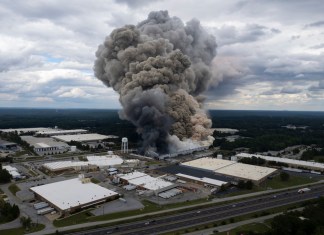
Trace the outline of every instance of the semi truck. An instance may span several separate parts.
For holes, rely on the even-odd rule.
[[[44,215],[49,213],[55,210],[53,209],[55,208],[49,207],[43,209],[37,210],[37,215]]]
[[[32,206],[34,206],[34,209],[38,210],[49,206],[49,204],[45,202],[38,202],[40,203],[36,203]]]

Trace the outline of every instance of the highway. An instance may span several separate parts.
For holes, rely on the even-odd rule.
[[[263,211],[267,209],[277,207],[307,200],[314,198],[317,198],[324,195],[324,185],[317,185],[315,186],[310,186],[311,191],[303,194],[298,194],[296,189],[289,190],[287,191],[269,195],[259,196],[251,199],[247,199],[239,202],[235,202],[222,205],[211,206],[207,208],[197,209],[168,216],[152,218],[151,220],[142,220],[130,223],[90,230],[74,233],[69,233],[72,235],[82,235],[123,234],[131,235],[142,234],[158,234],[170,231],[193,226],[203,224],[219,221],[228,218],[241,215],[259,211]]]

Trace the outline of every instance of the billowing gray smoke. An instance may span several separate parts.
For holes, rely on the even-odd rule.
[[[211,127],[211,123],[202,107],[203,98],[199,95],[207,89],[211,77],[210,68],[211,63],[216,54],[216,45],[215,38],[207,33],[201,26],[198,20],[193,19],[185,25],[179,18],[169,16],[167,11],[150,12],[148,19],[135,26],[129,25],[114,30],[99,47],[96,53],[96,59],[94,69],[96,77],[109,87],[111,87],[120,94],[120,102],[124,109],[120,111],[120,117],[130,121],[135,125],[143,140],[141,152],[150,151],[156,151],[160,153],[172,152],[188,148],[196,147],[213,141]]]

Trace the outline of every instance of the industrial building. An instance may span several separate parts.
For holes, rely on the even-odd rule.
[[[24,128],[8,129],[1,129],[0,131],[3,132],[7,133],[16,132],[20,135],[20,134],[27,133],[35,133],[41,131],[52,131],[56,130],[52,128],[47,128],[39,127],[37,128]]]
[[[54,173],[60,173],[64,171],[74,169],[72,170],[79,171],[84,170],[86,171],[91,170],[95,170],[99,167],[95,166],[89,166],[89,163],[84,161],[58,161],[56,162],[51,162],[43,164],[43,168]]]
[[[183,166],[198,168],[205,170],[212,171],[231,165],[236,163],[236,162],[220,159],[210,158],[212,157],[203,157],[205,158],[201,158],[186,162],[180,164]]]
[[[17,148],[17,144],[12,142],[10,142],[3,140],[0,139],[0,150],[15,150]]]
[[[80,142],[92,142],[101,141],[105,139],[117,138],[115,137],[117,136],[100,135],[102,134],[91,133],[93,134],[85,134],[67,135],[62,135],[54,136],[52,137],[56,139],[65,142],[75,141]]]
[[[322,163],[306,161],[292,159],[276,157],[267,156],[256,154],[241,153],[236,155],[237,159],[246,158],[258,157],[263,159],[267,161],[273,161],[279,163],[284,163],[291,167],[296,167],[296,168],[300,167],[309,169],[310,170],[317,170],[323,172],[324,170],[324,164]]]
[[[25,141],[29,144],[33,146],[34,150],[35,153],[41,156],[47,155],[51,155],[60,154],[66,152],[70,150],[70,146],[67,144],[63,142],[57,141],[51,138],[43,138],[45,137],[39,138],[31,136],[21,136],[21,139]]]
[[[34,194],[36,199],[43,201],[47,203],[54,208],[63,215],[72,213],[79,210],[104,202],[113,200],[118,198],[119,194],[93,183],[82,175],[80,175],[79,178],[72,179],[48,184],[35,187],[33,187],[30,189]]]
[[[199,184],[206,186],[216,187],[220,187],[220,186],[229,184],[229,182],[222,181],[213,179],[206,177],[198,178],[200,177],[195,177],[190,175],[179,173],[177,173],[176,176],[181,180],[189,181],[194,183]]]
[[[117,175],[119,182],[125,185],[127,184],[131,186],[136,186],[138,190],[139,189],[147,190],[155,194],[156,195],[159,193],[176,187],[176,185],[170,182],[164,180],[160,178],[155,178],[148,175],[144,173],[136,171],[134,171],[134,172],[126,174],[121,174]]]
[[[85,134],[67,135],[57,135],[51,136],[57,140],[62,141],[67,143],[73,141],[80,142],[91,147],[92,148],[96,148],[101,144],[103,140],[109,139],[113,139],[118,138],[117,136],[109,135],[104,135],[93,133],[89,134]]]
[[[115,167],[120,166],[123,164],[123,159],[120,157],[116,155],[109,155],[105,156],[87,156],[88,163],[94,165],[98,166],[100,168],[105,168],[115,166]]]
[[[108,155],[106,156],[87,156],[87,161],[63,161],[51,162],[43,164],[43,168],[49,171],[56,173],[61,172],[72,169],[76,171],[80,171],[82,170],[89,171],[96,170],[100,168],[106,168],[119,166],[123,163],[123,159],[120,157],[116,155]]]
[[[277,169],[266,167],[257,166],[240,163],[235,162],[221,159],[211,158],[206,157],[183,163],[180,165],[192,168],[196,168],[207,171],[212,172],[217,175],[230,177],[236,180],[252,180],[255,184],[259,184],[263,181],[270,175],[274,174],[277,170]]]
[[[38,131],[37,130],[36,135],[41,136],[48,136],[63,135],[80,134],[88,133],[87,132],[87,130],[81,129],[67,130],[63,130],[55,129],[53,130],[44,130]]]
[[[268,176],[272,175],[273,173],[277,171],[277,169],[252,165],[240,163],[237,163],[215,170],[215,173],[228,176],[233,177],[240,180],[250,180],[254,182],[256,184],[258,184],[265,180]]]
[[[22,177],[19,172],[18,169],[9,165],[4,165],[6,166],[2,166],[2,170],[3,169],[7,170],[14,180],[15,179],[21,179]]]

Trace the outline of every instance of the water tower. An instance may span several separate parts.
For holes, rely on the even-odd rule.
[[[128,153],[128,138],[124,137],[122,138],[122,142],[121,149],[122,153]]]

